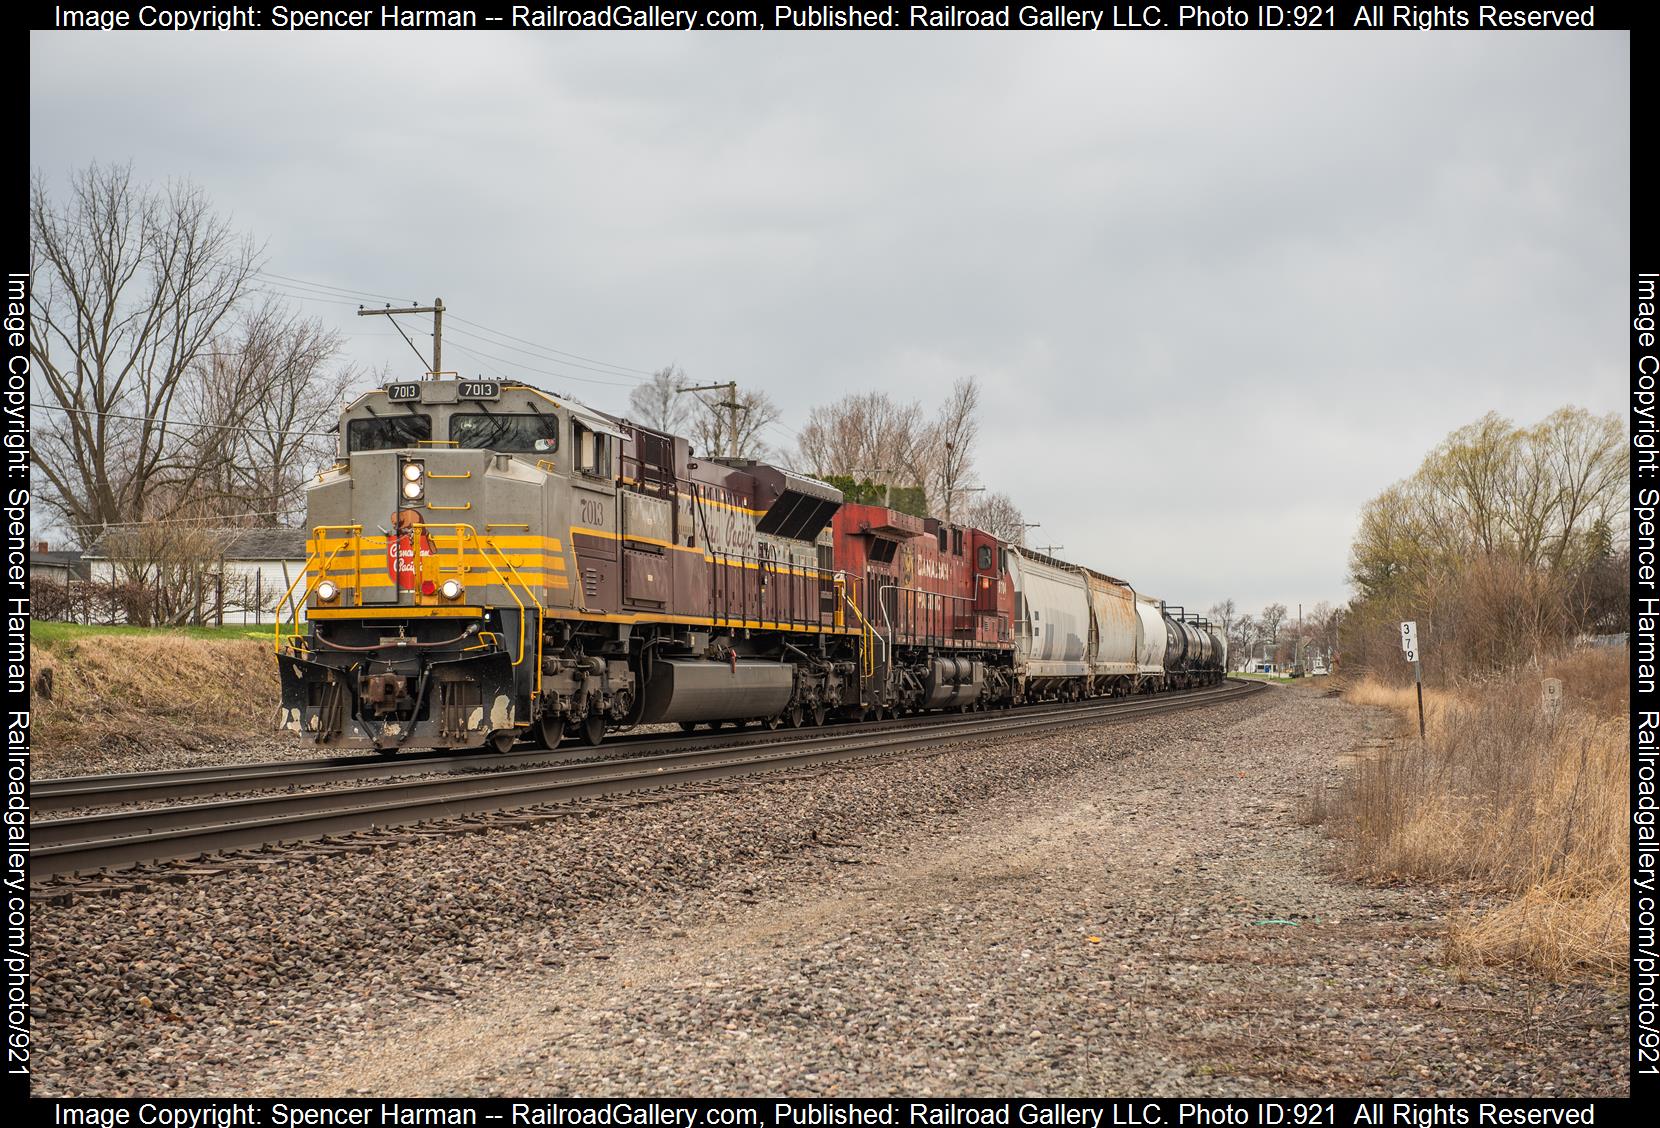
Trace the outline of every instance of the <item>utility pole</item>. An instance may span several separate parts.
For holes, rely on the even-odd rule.
[[[1048,555],[1053,556],[1055,552],[1066,549],[1064,545],[1047,545],[1043,546],[1034,546],[1034,549]]]
[[[436,379],[442,375],[441,360],[442,317],[445,307],[440,297],[430,306],[416,306],[401,308],[368,309],[361,306],[357,309],[358,316],[432,313],[434,318],[432,364],[431,371],[423,378]]]
[[[711,406],[730,412],[731,424],[730,440],[728,445],[729,457],[738,458],[739,436],[738,416],[740,411],[749,410],[737,401],[737,386],[734,380],[725,383],[678,388],[676,393],[726,389],[728,398]]]
[[[891,508],[891,486],[884,476],[888,472],[886,467],[851,467],[850,472],[856,483],[862,474],[865,479],[874,483],[880,480],[883,490],[883,508]]]
[[[1025,545],[1025,530],[1033,528],[1041,527],[1041,523],[1022,523],[1019,543],[1023,548]]]
[[[985,492],[987,487],[966,487],[954,486],[947,490],[945,502],[946,506],[946,524],[952,523],[953,505],[953,500],[956,493],[979,492]]]

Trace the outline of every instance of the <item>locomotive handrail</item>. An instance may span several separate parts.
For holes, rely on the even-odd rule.
[[[726,570],[735,568],[741,577],[746,565],[753,563],[762,574],[776,578],[783,577],[791,594],[800,594],[800,588],[789,580],[809,580],[820,586],[827,581],[834,583],[836,573],[830,569],[766,557],[709,549],[706,557],[710,565],[710,615],[718,623],[734,622],[734,617],[730,612],[730,591],[734,583]],[[822,608],[808,612],[791,599],[789,608],[774,608],[770,621],[794,626],[807,625],[824,628]],[[755,622],[767,622],[768,618],[764,608],[758,603]],[[740,624],[750,620],[741,612],[735,619]],[[737,581],[741,603],[743,580]],[[816,592],[813,599],[821,598]],[[762,583],[763,593],[767,585]]]
[[[539,680],[541,676],[543,631],[542,626],[545,615],[545,608],[531,587],[524,582],[512,560],[493,542],[480,537],[475,530],[471,530],[475,538],[480,544],[485,546],[501,560],[520,587],[530,598],[538,610],[538,620],[536,626],[536,648],[535,679]],[[520,657],[511,664],[518,666],[523,658],[524,646],[523,641],[524,617],[521,612],[520,634]]]
[[[884,620],[891,632],[897,635],[892,622],[888,615],[887,603],[883,596],[883,592],[892,591],[924,596],[940,600],[947,605],[960,603],[977,604],[974,596],[962,596],[893,584],[880,586],[877,593],[877,602],[881,609]],[[937,637],[942,643],[946,640],[945,625],[941,621],[939,634],[933,635],[925,631],[920,636],[926,639]],[[954,636],[958,628],[954,623],[951,628],[953,636],[952,641],[957,641]],[[977,632],[976,637],[969,641],[978,641]],[[914,613],[915,603],[913,599],[912,606]],[[971,607],[971,617],[975,609]],[[945,606],[939,609],[943,613]],[[930,619],[935,617],[930,613]]]
[[[882,643],[883,651],[883,663],[885,667],[891,667],[891,649],[887,638],[867,619],[858,605],[847,593],[846,573],[842,571],[835,571],[833,580],[843,600],[853,611],[859,622],[864,626],[867,640],[873,637]],[[868,677],[874,674],[874,654],[868,644],[864,649],[864,655],[861,665],[864,675]]]
[[[520,607],[518,651],[511,665],[517,668],[525,657],[525,622],[527,607],[501,569],[490,556],[492,552],[503,561],[517,583],[531,599],[539,613],[537,628],[537,671],[541,664],[541,614],[545,609],[514,567],[497,546],[481,537],[473,525],[462,523],[437,523],[419,522],[414,527],[417,533],[432,529],[452,529],[457,540],[457,550],[464,554],[463,537],[470,537],[479,550],[480,556]]]
[[[282,649],[283,608],[293,609],[296,629],[290,637],[297,640],[301,637],[297,629],[298,615],[326,574],[328,566],[346,545],[351,544],[358,578],[354,587],[356,601],[361,605],[361,555],[357,543],[362,531],[360,523],[355,525],[318,526],[311,530],[313,534],[337,531],[347,532],[349,536],[341,538],[327,557],[323,559],[318,568],[316,579],[308,581],[306,590],[297,603],[292,600],[293,592],[302,579],[310,577],[315,553],[308,553],[305,567],[291,583],[278,604],[274,624],[274,650],[280,654]]]

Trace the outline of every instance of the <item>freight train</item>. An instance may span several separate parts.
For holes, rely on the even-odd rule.
[[[695,454],[686,440],[515,381],[426,380],[389,384],[356,398],[339,417],[338,460],[307,486],[307,566],[286,595],[274,638],[282,686],[278,728],[327,747],[373,749],[554,747],[569,736],[597,745],[608,731],[644,724],[805,726],[934,710],[969,710],[1211,684],[1226,670],[1226,638],[1208,622],[1139,593],[1123,580],[1013,545],[983,530],[846,500],[832,485],[760,461]]]

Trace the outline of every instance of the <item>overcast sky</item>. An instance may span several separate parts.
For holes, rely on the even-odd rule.
[[[1629,223],[1629,37],[1623,33],[1158,34],[1024,33],[283,33],[211,34],[34,33],[31,42],[31,163],[55,182],[88,161],[132,162],[140,180],[189,177],[267,247],[270,273],[423,302],[440,295],[457,315],[540,345],[641,372],[678,362],[693,379],[767,390],[797,429],[813,404],[877,387],[933,406],[960,376],[984,383],[979,480],[1011,494],[1041,526],[1032,539],[1192,609],[1232,596],[1242,608],[1346,599],[1346,555],[1360,504],[1412,470],[1447,432],[1492,410],[1531,423],[1565,402],[1611,411],[1623,405]],[[490,377],[506,372],[620,412],[627,397],[626,376],[509,351],[446,325],[445,367]],[[304,308],[349,334],[354,360],[420,368],[384,319],[357,319],[351,305],[308,299]]]

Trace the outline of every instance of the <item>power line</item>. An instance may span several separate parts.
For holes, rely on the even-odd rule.
[[[383,300],[416,303],[406,298],[335,286],[328,284],[309,281],[264,270],[255,272],[263,276],[292,283],[297,283],[312,289],[331,290],[343,294],[358,297],[370,297]]]
[[[333,438],[333,432],[322,432],[286,429],[276,429],[244,424],[226,424],[175,420],[152,416],[136,415],[36,403],[31,405],[31,410],[55,411],[67,414],[81,414],[134,421],[155,423],[165,428],[170,426],[193,428],[204,428],[239,431],[256,431],[269,434]]]
[[[454,319],[463,323],[510,340],[565,357],[581,360],[630,373],[635,373],[646,378],[651,378],[655,373],[645,370],[619,365],[542,345],[524,338],[520,338],[467,319],[452,315]]]
[[[526,369],[556,378],[615,387],[627,387],[632,388],[635,384],[584,377],[537,367],[497,356],[475,349],[463,347],[466,352],[477,357],[485,357],[516,368]]]
[[[64,527],[81,529],[90,528],[113,528],[136,527],[184,523],[198,521],[225,521],[243,517],[266,516],[280,516],[286,514],[287,510],[273,510],[269,511],[249,511],[240,513],[207,515],[192,517],[160,518],[138,521],[115,522],[65,523]]]

